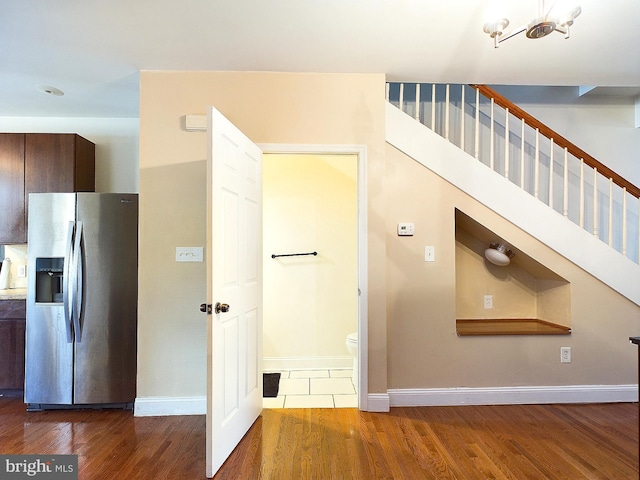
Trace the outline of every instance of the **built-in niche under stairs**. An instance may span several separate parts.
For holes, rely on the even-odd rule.
[[[456,331],[459,336],[486,335],[567,335],[571,333],[571,294],[570,283],[547,267],[541,264],[461,211],[455,210],[456,242],[455,256],[456,274]],[[497,266],[486,260],[484,253],[491,243],[505,244],[515,255],[507,266]]]

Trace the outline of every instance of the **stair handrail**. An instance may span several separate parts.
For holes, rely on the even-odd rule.
[[[493,99],[496,104],[506,110],[513,115],[533,128],[538,130],[541,135],[553,140],[555,144],[562,148],[566,148],[568,152],[577,158],[583,160],[585,164],[595,169],[601,174],[612,180],[615,184],[622,188],[635,197],[640,199],[640,188],[629,181],[606,166],[577,146],[531,115],[502,95],[487,85],[471,84],[470,86],[478,91],[488,99]]]

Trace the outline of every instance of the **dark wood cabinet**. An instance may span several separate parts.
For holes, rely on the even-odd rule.
[[[24,146],[24,134],[17,134],[1,133],[0,138],[0,243],[15,243],[10,240],[26,238],[26,225],[24,204],[25,198],[24,182],[25,178]]]
[[[25,362],[25,337],[26,315],[26,300],[0,300],[0,391],[14,391],[23,390],[24,386]]]
[[[26,243],[27,235],[28,201],[28,193],[51,192],[88,192],[95,191],[95,144],[75,134],[0,134],[0,170],[5,180],[4,171],[10,172],[6,188],[3,182],[0,191],[0,204],[4,206],[0,212],[0,244]],[[10,209],[4,207],[5,198],[13,202]]]
[[[95,145],[82,137],[74,134],[25,134],[25,185],[26,193],[49,192],[89,192],[95,190]]]

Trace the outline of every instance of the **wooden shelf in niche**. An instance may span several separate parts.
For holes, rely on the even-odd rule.
[[[503,335],[571,335],[571,286],[570,282],[520,249],[459,210],[455,210],[455,221],[456,315],[456,328],[458,336]],[[484,251],[493,242],[506,244],[516,254],[509,265],[497,266],[485,260]],[[484,306],[483,295],[492,297],[492,305],[489,310]]]
[[[458,336],[477,336],[500,335],[571,335],[571,328],[546,321],[538,319],[456,319],[456,329]]]

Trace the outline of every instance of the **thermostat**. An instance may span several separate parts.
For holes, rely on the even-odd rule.
[[[413,223],[399,223],[397,227],[397,232],[398,236],[412,236],[414,233],[415,227]]]

